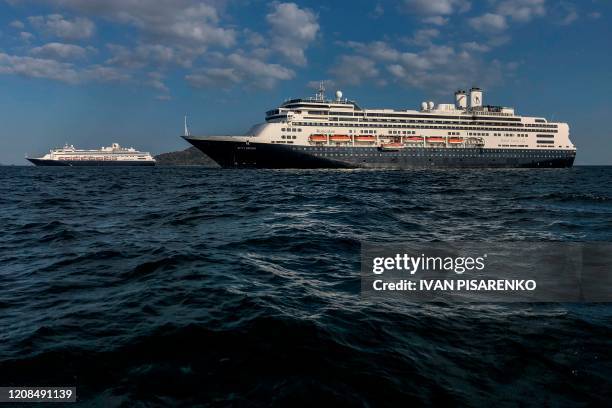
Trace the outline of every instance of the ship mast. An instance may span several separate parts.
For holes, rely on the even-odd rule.
[[[316,100],[319,101],[324,101],[325,97],[325,90],[324,81],[320,81],[318,91],[317,89],[316,96]]]
[[[184,119],[184,135],[186,136],[190,136],[189,127],[188,129],[187,121],[187,117],[185,114]]]

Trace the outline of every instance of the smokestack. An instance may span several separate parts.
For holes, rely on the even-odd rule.
[[[482,91],[480,88],[473,87],[470,91],[470,107],[472,108],[479,107],[483,106],[482,99]]]
[[[457,109],[466,109],[467,107],[467,101],[466,92],[463,90],[459,90],[455,92],[455,105]]]

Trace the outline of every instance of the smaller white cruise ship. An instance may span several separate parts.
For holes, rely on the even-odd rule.
[[[36,158],[25,158],[36,166],[153,166],[156,162],[149,152],[142,152],[138,151],[132,147],[128,148],[121,147],[117,142],[108,147],[103,147],[97,150],[90,150],[78,149],[71,145],[66,145],[62,148],[52,149],[42,157]]]

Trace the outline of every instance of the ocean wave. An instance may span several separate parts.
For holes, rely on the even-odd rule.
[[[0,236],[0,384],[76,385],[82,405],[273,405],[329,404],[367,406],[384,402],[481,406],[493,401],[510,406],[523,404],[544,405],[605,405],[612,397],[609,337],[612,313],[608,305],[490,305],[416,304],[401,300],[375,301],[360,296],[360,249],[363,242],[502,241],[612,241],[611,199],[612,171],[584,168],[561,171],[449,170],[381,171],[232,171],[161,167],[144,170],[1,168],[5,229]]]

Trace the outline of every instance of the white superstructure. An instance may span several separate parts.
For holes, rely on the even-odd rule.
[[[488,148],[576,150],[569,138],[569,127],[567,123],[549,122],[546,118],[516,115],[514,108],[483,105],[483,91],[474,87],[468,92],[458,90],[455,94],[455,103],[436,104],[431,101],[421,103],[421,110],[363,109],[353,101],[342,99],[342,92],[337,92],[335,100],[325,100],[322,87],[314,98],[294,99],[286,101],[277,108],[266,112],[266,123],[254,126],[242,139],[260,143],[288,144],[310,146],[324,142],[313,140],[312,135],[326,135],[326,145],[366,146],[400,140],[407,145],[441,146],[458,148],[472,146]],[[374,137],[368,141],[358,141],[355,135],[370,135]],[[335,136],[348,136],[345,140]],[[430,144],[427,138],[435,138]],[[230,136],[232,140],[237,140],[235,136]],[[219,140],[226,138],[219,135]]]

